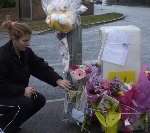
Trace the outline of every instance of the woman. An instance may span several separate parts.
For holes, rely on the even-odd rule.
[[[45,97],[38,92],[37,91],[35,87],[29,86],[28,85],[30,75],[32,75],[41,80],[45,82],[54,86],[60,86],[60,87],[69,89],[71,85],[69,81],[67,80],[63,80],[62,77],[57,74],[52,67],[48,66],[48,65],[43,59],[39,57],[29,48],[31,35],[32,34],[31,30],[27,24],[9,21],[4,21],[6,22],[3,22],[2,26],[7,29],[10,37],[10,41],[1,47],[0,48],[0,105],[11,106],[15,108],[15,111],[17,106],[18,110],[16,112],[15,116],[10,115],[12,114],[7,112],[7,116],[10,120],[13,117],[11,121],[7,119],[2,119],[0,125],[6,133],[15,133],[15,130],[24,122],[44,106],[45,102]]]

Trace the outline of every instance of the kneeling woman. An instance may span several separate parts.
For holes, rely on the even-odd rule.
[[[16,112],[13,117],[11,113],[7,113],[7,119],[1,119],[0,123],[0,127],[2,127],[5,132],[6,133],[15,133],[15,130],[24,122],[44,106],[45,102],[45,97],[36,90],[37,89],[31,86],[28,86],[30,75],[32,75],[37,78],[51,85],[55,86],[59,86],[63,88],[70,88],[70,82],[67,80],[63,80],[62,77],[57,74],[52,67],[49,66],[43,59],[39,57],[33,52],[31,48],[27,47],[30,45],[30,40],[32,32],[28,25],[24,23],[13,22],[11,21],[5,21],[7,22],[3,22],[2,26],[7,29],[9,34],[10,38],[9,42],[4,45],[0,47],[0,105],[12,107],[15,107]],[[7,121],[11,118],[14,118],[10,120],[12,121]],[[10,111],[5,111],[8,112]]]

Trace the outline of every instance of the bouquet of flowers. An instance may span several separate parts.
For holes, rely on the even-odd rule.
[[[72,119],[78,122],[81,122],[82,124],[84,117],[84,111],[86,107],[87,101],[85,89],[85,86],[86,78],[88,74],[88,66],[84,65],[74,65],[69,67],[69,72],[67,74],[67,79],[69,79],[70,80],[72,85],[72,89],[68,91],[67,92],[65,98],[65,103],[64,101],[65,107],[64,105],[65,113],[66,114],[68,115],[66,116],[70,118],[68,119]]]

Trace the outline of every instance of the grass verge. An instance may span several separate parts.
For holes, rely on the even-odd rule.
[[[116,13],[112,12],[114,13],[110,13],[99,15],[84,16],[82,16],[81,21],[83,22],[80,24],[84,27],[87,27],[100,24],[115,21],[113,20],[117,20],[123,17],[123,14],[119,13]]]
[[[117,20],[122,17],[123,17],[123,14],[117,13],[116,13],[112,12],[114,13],[110,13],[99,15],[93,15],[85,16],[81,16],[81,24],[83,28],[88,27],[104,23],[114,21],[112,20]],[[28,23],[29,25],[32,29],[34,31],[40,31],[51,30],[45,22],[45,20],[38,20],[34,21],[34,20],[32,21],[26,21],[27,25]],[[1,27],[0,30],[1,31],[2,31]]]

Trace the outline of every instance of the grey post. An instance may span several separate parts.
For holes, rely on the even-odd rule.
[[[81,26],[80,24],[76,26],[75,29],[67,34],[67,38],[69,47],[70,58],[70,62],[69,64],[71,65],[76,64],[80,65],[78,64],[82,64],[82,31]]]
[[[77,64],[78,65],[82,64],[82,32],[81,25],[79,24],[77,24],[73,31],[72,31],[68,33],[67,32],[67,37],[69,50],[70,60],[69,65]],[[65,116],[67,119],[70,118],[68,119],[72,118],[71,113],[74,105],[72,104],[74,103],[69,102],[69,93],[66,93],[65,96],[66,102],[64,102],[64,107],[67,111]],[[76,85],[75,87],[72,81],[72,78],[69,72],[67,72],[65,76],[66,76],[66,79],[70,80],[72,85],[73,89],[76,89]]]

